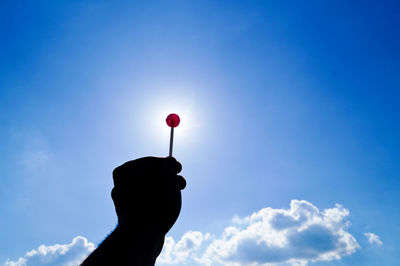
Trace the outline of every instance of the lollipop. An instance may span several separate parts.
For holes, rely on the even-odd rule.
[[[169,156],[172,157],[173,144],[174,128],[178,126],[180,122],[180,119],[178,115],[173,113],[171,114],[169,114],[166,119],[166,122],[169,127],[171,127],[170,139]]]

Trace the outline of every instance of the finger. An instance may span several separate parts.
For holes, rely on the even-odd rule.
[[[157,172],[159,172],[163,163],[164,158],[150,157],[144,157],[138,159],[129,161],[125,163],[114,169],[113,174],[114,186],[120,186],[123,182],[126,185],[131,185],[131,184],[145,181],[145,179],[139,178],[136,177],[142,177],[146,175],[153,175]]]
[[[178,173],[182,170],[182,166],[175,158],[171,157],[162,158],[156,157],[145,157],[130,161],[129,161],[118,167],[114,171],[114,175],[117,175],[121,173],[128,173],[130,174],[148,172],[155,172],[166,171],[171,172]]]
[[[182,170],[182,166],[175,158],[171,157],[164,158],[154,157],[144,157],[135,160],[129,161],[114,169],[113,174],[114,185],[117,186],[122,185],[121,182],[123,182],[129,185],[133,183],[144,182],[150,182],[154,181],[154,178],[166,174],[171,175],[169,174],[175,175]],[[149,179],[145,178],[146,179],[140,178],[141,177],[145,177],[143,176],[154,177]],[[139,177],[134,179],[131,179],[131,177]]]
[[[128,161],[114,169],[113,174],[113,175],[130,174],[145,171],[148,169],[155,169],[152,166],[159,164],[160,166],[162,158],[152,157],[144,157],[134,160]]]
[[[180,175],[177,175],[178,185],[179,189],[182,190],[186,187],[186,181],[184,177]]]
[[[165,159],[164,157],[164,161],[163,170],[166,171],[171,172],[175,174],[180,173],[182,169],[182,165],[173,157],[166,157]]]

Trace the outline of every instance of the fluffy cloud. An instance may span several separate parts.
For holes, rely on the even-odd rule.
[[[364,233],[364,234],[368,240],[368,242],[372,245],[383,245],[383,243],[378,235],[375,234],[370,232],[366,232],[368,233]]]
[[[275,209],[268,207],[243,218],[235,217],[219,236],[197,231],[190,231],[184,234],[178,242],[171,237],[166,237],[163,250],[157,260],[157,265],[294,265],[306,265],[310,262],[338,260],[355,252],[359,247],[357,241],[347,230],[350,224],[348,220],[349,211],[338,204],[332,208],[321,210],[309,202],[302,200],[292,200],[288,209]],[[36,249],[28,252],[22,257],[15,261],[6,261],[5,266],[57,265],[64,266],[76,266],[94,249],[94,244],[89,242],[86,238],[79,236],[73,239],[72,243],[63,245],[59,244],[49,246],[41,245]],[[372,233],[364,233],[370,244],[382,245],[382,243],[378,236]]]
[[[183,235],[181,239],[177,242],[171,237],[166,237],[165,240],[163,251],[158,258],[157,262],[167,264],[172,264],[176,265],[176,264],[188,262],[191,258],[195,257],[197,253],[201,247],[204,241],[209,239],[210,234],[203,235],[203,233],[196,231],[189,231]]]
[[[349,211],[340,205],[322,211],[307,201],[292,200],[289,209],[275,209],[268,207],[243,218],[235,217],[230,226],[226,227],[222,234],[218,237],[198,232],[188,232],[176,243],[171,237],[167,238],[164,248],[157,262],[161,264],[175,264],[195,263],[205,265],[275,265],[280,264],[305,265],[309,262],[338,260],[347,255],[354,253],[359,247],[357,241],[347,230],[349,224],[348,219]]]
[[[85,238],[81,236],[76,236],[72,241],[72,243],[68,244],[57,244],[49,246],[42,245],[37,248],[26,253],[24,257],[20,257],[17,261],[13,261],[7,260],[4,266],[25,266],[48,265],[71,266],[75,266],[80,264],[86,256],[95,249],[94,244],[90,242]]]

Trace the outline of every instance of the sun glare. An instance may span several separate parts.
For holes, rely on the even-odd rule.
[[[156,132],[165,131],[169,131],[170,129],[166,123],[166,119],[169,114],[173,113],[177,114],[180,118],[180,123],[175,132],[176,136],[183,138],[192,137],[195,133],[193,129],[194,127],[194,123],[192,111],[187,107],[180,105],[172,105],[170,106],[167,105],[163,106],[159,106],[155,112],[154,119],[154,128]]]
[[[170,127],[166,124],[166,119],[169,114],[174,113],[180,117],[180,123],[178,127],[176,127],[174,132],[175,138],[175,142],[180,144],[188,142],[193,142],[198,136],[200,126],[199,121],[197,118],[198,114],[194,111],[194,104],[187,99],[182,98],[171,100],[167,97],[164,101],[161,99],[157,102],[153,102],[151,106],[147,108],[145,125],[146,123],[146,138],[149,137],[152,141],[157,143],[169,141]]]

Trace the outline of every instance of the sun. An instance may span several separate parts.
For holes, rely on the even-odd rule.
[[[182,138],[194,137],[195,133],[194,129],[195,127],[195,122],[193,114],[193,110],[190,107],[183,104],[172,103],[168,103],[157,107],[154,113],[154,118],[153,125],[154,129],[158,132],[169,132],[170,129],[166,123],[166,119],[168,115],[173,113],[177,114],[180,118],[180,125],[176,128],[175,133],[176,136]]]
[[[166,119],[169,114],[176,113],[180,118],[180,125],[174,129],[174,142],[181,147],[191,145],[185,145],[187,144],[195,142],[199,135],[200,126],[198,118],[198,113],[196,110],[194,102],[190,100],[192,98],[186,98],[182,96],[178,97],[171,97],[170,95],[165,97],[160,96],[155,100],[154,98],[143,106],[141,114],[138,122],[142,125],[141,130],[145,141],[149,141],[154,145],[165,145],[169,142],[170,128],[166,123]]]

